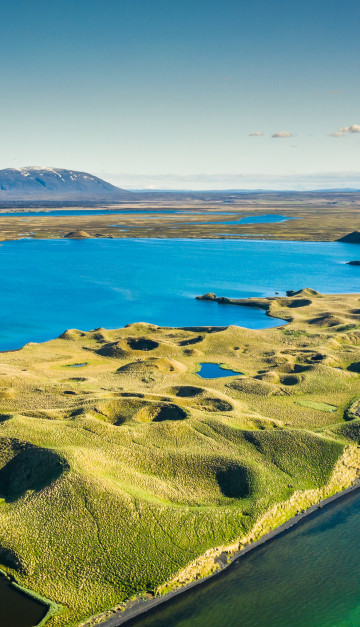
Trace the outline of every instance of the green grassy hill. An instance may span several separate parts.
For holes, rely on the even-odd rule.
[[[298,509],[352,483],[360,467],[358,411],[360,347],[360,295],[324,296],[314,293],[302,293],[288,298],[270,299],[267,303],[271,314],[291,321],[286,326],[258,332],[241,328],[184,330],[137,324],[115,331],[100,329],[86,333],[72,329],[56,340],[0,355],[0,564],[20,583],[60,605],[62,609],[47,623],[53,627],[76,625],[94,615],[142,593],[155,594],[217,569],[215,557],[225,547],[230,552],[291,516]],[[199,362],[218,362],[245,375],[206,380],[197,374]]]

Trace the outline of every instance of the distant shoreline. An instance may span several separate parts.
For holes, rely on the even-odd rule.
[[[181,238],[238,239],[262,239],[278,241],[338,241],[358,229],[358,213],[357,204],[360,198],[360,192],[352,192],[350,202],[348,193],[289,194],[269,193],[244,194],[214,193],[142,193],[136,192],[128,197],[116,200],[55,199],[6,201],[0,199],[0,241],[20,240],[24,235],[39,239],[65,238],[68,232],[79,230],[85,231],[93,238],[112,238],[121,239],[131,237],[151,238],[155,237],[175,239]],[[258,219],[269,214],[288,218],[281,221],[262,221]],[[109,224],[109,217],[122,212],[121,224]],[[225,216],[233,213],[233,220],[220,221],[219,215]],[[240,218],[255,216],[256,222],[236,220]],[[155,221],[145,219],[152,212],[158,217]],[[195,214],[190,216],[182,213]]]
[[[122,611],[118,611],[112,616],[99,623],[102,627],[121,627],[125,625],[131,625],[132,620],[137,619],[141,616],[152,612],[162,605],[167,604],[180,595],[184,595],[192,591],[195,587],[202,586],[212,579],[221,575],[228,569],[252,551],[280,536],[305,519],[317,511],[344,497],[360,488],[360,478],[355,483],[341,491],[318,502],[302,512],[297,514],[278,527],[265,534],[258,540],[252,543],[236,553],[230,558],[228,563],[224,562],[220,569],[209,575],[201,579],[192,582],[167,593],[167,594],[150,599],[144,599],[140,597],[133,602],[131,606]]]

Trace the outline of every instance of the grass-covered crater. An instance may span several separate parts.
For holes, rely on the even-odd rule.
[[[135,595],[169,589],[217,569],[219,551],[230,553],[320,498],[352,483],[360,469],[359,387],[360,333],[358,326],[360,295],[325,295],[309,290],[278,298],[248,300],[248,305],[266,307],[268,314],[288,320],[287,326],[258,331],[235,327],[208,329],[172,329],[137,323],[120,330],[68,331],[55,340],[1,355],[0,393],[0,566],[19,582],[63,608],[48,620],[51,627],[77,625],[90,616],[123,603]],[[198,363],[224,364],[233,371],[246,374],[202,380],[197,374]],[[81,376],[71,376],[69,365],[82,364]],[[217,306],[211,300],[203,306]]]

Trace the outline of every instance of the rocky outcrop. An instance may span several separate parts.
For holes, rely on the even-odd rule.
[[[209,292],[201,296],[197,296],[196,299],[201,300],[211,301],[212,300],[216,300],[216,298],[217,298],[215,293],[213,293]]]
[[[337,240],[337,241],[341,242],[352,243],[360,243],[360,231],[354,231]]]
[[[85,231],[81,230],[77,230],[70,232],[64,236],[65,238],[74,239],[82,239],[91,238],[92,236]]]

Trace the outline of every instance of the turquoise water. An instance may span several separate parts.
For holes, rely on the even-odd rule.
[[[200,225],[203,224],[238,224],[273,223],[280,223],[299,218],[296,218],[274,214],[266,214],[259,216],[246,216],[240,219],[229,220],[212,222],[197,222],[187,223],[190,224]]]
[[[358,491],[319,511],[286,533],[254,551],[236,563],[218,577],[172,601],[150,614],[128,624],[144,627],[357,627],[360,623],[360,496]]]
[[[294,219],[298,219],[291,217],[287,216],[283,216],[276,214],[268,214],[265,216],[247,216],[242,219],[241,223],[247,224],[256,223],[275,223],[282,222]],[[234,222],[226,222],[228,225]]]
[[[235,376],[241,374],[240,372],[236,372],[232,370],[223,368],[219,364],[213,363],[200,363],[201,368],[196,374],[205,379],[208,379],[224,377]]]
[[[247,307],[223,306],[216,303],[195,300],[196,296],[210,291],[230,297],[250,297],[283,294],[285,290],[309,287],[325,292],[360,292],[358,269],[345,263],[358,255],[358,245],[337,243],[218,240],[104,239],[64,240],[23,240],[1,243],[0,254],[1,289],[0,296],[0,350],[17,348],[30,341],[43,341],[57,336],[69,327],[87,330],[102,326],[114,329],[131,322],[141,321],[170,326],[224,325],[235,324],[252,328],[264,328],[282,323],[266,316],[264,311]]]
[[[115,328],[137,320],[172,326],[219,325],[237,324],[252,328],[263,328],[283,323],[265,316],[264,311],[245,307],[219,305],[213,302],[195,300],[195,296],[210,291],[231,297],[266,296],[285,293],[287,289],[313,288],[325,292],[360,292],[358,269],[345,263],[358,256],[358,246],[344,243],[288,242],[221,240],[167,240],[135,239],[113,240],[64,240],[26,240],[3,243],[0,249],[1,290],[0,295],[0,346],[2,350],[16,348],[29,341],[41,341],[57,336],[67,328],[77,327],[85,330],[101,326]],[[249,627],[360,626],[360,543],[358,539],[360,526],[360,498],[354,495],[317,515],[288,534],[257,550],[225,574],[158,611],[153,617],[143,618],[136,623],[142,627],[209,627],[243,626]],[[25,607],[22,623],[13,615],[21,603],[0,579],[1,624],[5,627],[30,627],[33,620],[31,612],[45,612],[42,606]]]
[[[218,216],[237,215],[232,212],[217,212],[211,211],[203,212],[194,210],[155,209],[110,209],[79,209],[39,211],[34,211],[0,212],[0,217],[56,217],[110,215],[116,214],[125,215],[137,215],[145,214],[148,218],[153,216],[147,214],[166,215],[184,215],[201,214],[205,216],[209,215],[213,216],[220,215]],[[220,221],[219,224],[232,224],[243,223],[247,224],[256,223],[270,223],[283,222],[294,218],[272,214],[268,214],[261,216],[247,216],[228,221]],[[195,224],[212,224],[212,222],[200,222]],[[114,226],[122,226],[120,225],[111,225]]]

